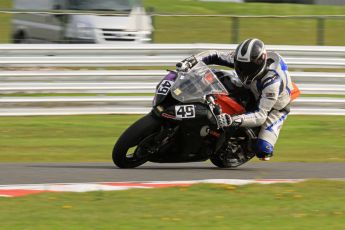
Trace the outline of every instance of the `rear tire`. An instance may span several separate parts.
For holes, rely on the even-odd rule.
[[[238,150],[230,155],[225,151],[221,149],[218,153],[215,154],[210,157],[210,161],[216,166],[220,168],[235,168],[247,162],[252,159],[255,155],[252,149],[253,141],[257,140],[256,139],[256,135],[255,133],[252,129],[246,128],[242,128],[238,130],[237,135],[234,136],[234,138],[243,139],[243,141],[239,142],[234,142],[238,144],[234,146],[239,148],[238,149]]]
[[[120,137],[113,148],[112,157],[114,164],[120,168],[134,168],[139,166],[147,162],[147,157],[138,157],[135,153],[139,150],[137,146],[135,151],[132,155],[128,155],[128,150],[143,143],[140,142],[146,141],[144,139],[156,132],[160,128],[161,122],[157,119],[153,118],[151,114],[147,114],[147,115],[143,117],[130,126]]]
[[[229,166],[227,166],[219,156],[212,156],[210,159],[210,160],[212,163],[213,164],[218,167],[221,168],[229,168]]]

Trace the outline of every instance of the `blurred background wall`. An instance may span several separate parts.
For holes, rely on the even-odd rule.
[[[146,29],[143,40],[134,39],[138,31],[129,27],[119,28],[115,27],[115,23],[111,23],[111,15],[120,12],[114,11],[95,11],[88,13],[91,19],[99,21],[98,27],[79,20],[72,29],[73,33],[79,30],[81,39],[71,39],[66,36],[66,27],[72,14],[54,4],[43,10],[47,16],[40,22],[44,28],[52,28],[59,31],[59,37],[32,41],[27,37],[34,37],[38,38],[43,35],[53,35],[54,32],[34,33],[32,28],[22,32],[18,29],[24,28],[27,23],[32,24],[33,21],[25,22],[25,17],[31,16],[37,7],[22,13],[15,12],[14,2],[19,0],[0,0],[0,43],[24,42],[29,43],[45,42],[64,43],[110,43],[127,41],[165,43],[236,43],[248,37],[258,37],[270,44],[305,45],[345,45],[345,5],[345,1],[337,0],[245,0],[252,3],[240,3],[242,0],[178,0],[174,1],[164,0],[145,0],[140,3],[147,11],[136,12],[140,15],[145,14],[149,16],[147,23],[152,25],[152,30]],[[19,26],[15,26],[15,21],[19,18],[22,22]],[[290,4],[271,4],[284,2]],[[63,0],[51,0],[55,3]],[[60,13],[52,15],[52,11]],[[135,20],[142,24],[143,20]],[[292,4],[294,3],[309,3],[307,4]],[[98,40],[94,38],[98,36]]]

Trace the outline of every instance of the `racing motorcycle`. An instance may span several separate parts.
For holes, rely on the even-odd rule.
[[[122,134],[114,146],[112,154],[113,162],[120,168],[135,168],[147,162],[168,163],[175,163],[205,161],[209,159],[215,165],[221,168],[232,168],[244,164],[255,156],[252,146],[257,136],[255,130],[249,128],[237,127],[220,128],[216,116],[223,112],[233,115],[244,113],[250,106],[251,95],[246,95],[246,92],[235,93],[236,87],[231,87],[231,81],[226,82],[226,88],[224,83],[227,78],[222,78],[215,70],[211,70],[205,63],[200,62],[187,72],[180,72],[170,71],[157,86],[151,112],[134,123]]]

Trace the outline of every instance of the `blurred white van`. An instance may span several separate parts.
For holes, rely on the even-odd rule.
[[[103,13],[109,11],[109,15],[77,14],[67,14],[59,15],[39,13],[31,14],[32,13],[17,14],[13,17],[12,24],[12,32],[13,42],[18,43],[103,43],[126,42],[145,43],[150,41],[153,28],[150,16],[147,15],[143,7],[141,7],[137,0],[14,0],[14,6],[15,10],[34,11],[68,10],[77,11],[86,11],[90,12],[97,11]],[[111,16],[115,11],[126,14],[119,16]]]

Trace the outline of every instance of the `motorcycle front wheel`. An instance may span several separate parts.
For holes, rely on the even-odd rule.
[[[147,114],[147,115],[143,117],[130,126],[120,137],[116,143],[113,149],[112,156],[113,161],[116,166],[120,168],[134,168],[139,166],[147,162],[148,158],[147,149],[146,150],[147,145],[152,139],[152,135],[156,133],[159,130],[161,123],[159,120],[154,118],[151,114]]]

